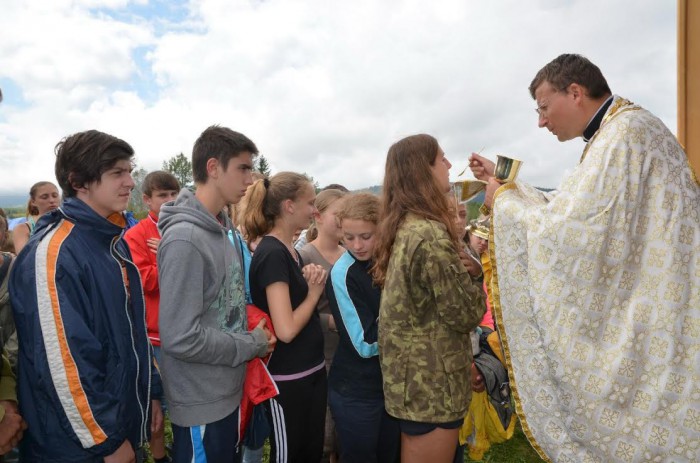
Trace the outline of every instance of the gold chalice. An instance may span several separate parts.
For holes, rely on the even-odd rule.
[[[473,179],[471,180],[464,180],[455,182],[455,192],[460,202],[469,201],[478,195],[482,191],[484,191],[487,184],[487,182],[480,180]]]
[[[509,183],[514,181],[522,164],[522,161],[504,156],[498,154],[494,175],[497,181],[501,183]]]

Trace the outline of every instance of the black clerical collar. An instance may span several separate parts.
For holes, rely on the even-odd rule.
[[[587,126],[583,133],[583,139],[586,143],[590,140],[600,127],[602,120],[607,110],[611,104],[613,100],[612,94],[602,105],[597,112],[590,121]]]

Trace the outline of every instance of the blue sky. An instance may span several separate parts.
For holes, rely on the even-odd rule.
[[[584,144],[579,139],[563,144],[538,127],[527,86],[538,69],[562,52],[581,52],[601,67],[613,91],[645,106],[676,131],[676,2],[671,0],[608,1],[552,0],[475,2],[455,0],[427,3],[416,0],[333,2],[313,0],[251,2],[235,0],[147,1],[109,0],[7,0],[0,16],[0,84],[6,99],[0,107],[0,192],[25,192],[37,180],[53,180],[53,146],[67,134],[94,128],[122,137],[135,147],[138,165],[152,171],[178,152],[190,155],[193,142],[203,129],[216,122],[251,136],[276,171],[294,170],[311,174],[322,184],[342,183],[353,189],[381,182],[386,150],[398,138],[423,131],[435,135],[454,166],[454,174],[462,170],[470,153],[484,147],[484,155],[506,154],[523,160],[522,178],[540,186],[555,187],[576,163]]]

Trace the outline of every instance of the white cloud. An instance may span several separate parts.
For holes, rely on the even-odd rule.
[[[676,122],[676,6],[674,2],[545,1],[531,2],[386,2],[260,1],[201,0],[188,3],[189,14],[182,25],[153,17],[120,20],[104,11],[136,11],[128,1],[102,0],[100,12],[87,7],[92,2],[16,2],[4,9],[0,24],[0,79],[10,79],[22,89],[26,104],[11,104],[11,97],[0,109],[0,164],[4,188],[25,191],[36,180],[53,177],[52,146],[65,134],[94,127],[124,138],[135,147],[139,164],[148,169],[159,168],[163,160],[182,151],[189,155],[194,139],[208,126],[218,122],[252,137],[275,170],[307,171],[322,184],[337,182],[355,188],[381,182],[387,147],[402,136],[422,132],[435,134],[454,165],[454,175],[465,166],[468,154],[483,147],[485,155],[507,154],[525,160],[522,177],[540,186],[556,186],[565,171],[577,163],[583,144],[577,141],[561,144],[538,127],[527,86],[538,69],[562,52],[580,52],[599,64],[614,90],[656,112],[674,131]],[[144,70],[135,52],[147,48]],[[146,85],[153,95],[146,99],[140,87]]]

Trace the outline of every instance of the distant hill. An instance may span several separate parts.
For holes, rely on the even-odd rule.
[[[363,188],[353,191],[356,192],[369,192],[376,195],[380,194],[382,189],[382,185],[375,185],[369,187]],[[474,203],[483,204],[484,200],[484,192],[481,192],[470,201],[470,203]],[[554,190],[553,188],[549,188],[535,187],[539,190],[545,192],[549,192]]]
[[[352,191],[355,192],[368,192],[373,194],[378,195],[381,193],[382,187],[381,185],[373,185],[375,186],[371,186]]]
[[[28,199],[28,195],[26,194],[0,193],[0,207],[4,208],[15,207],[25,207]]]

